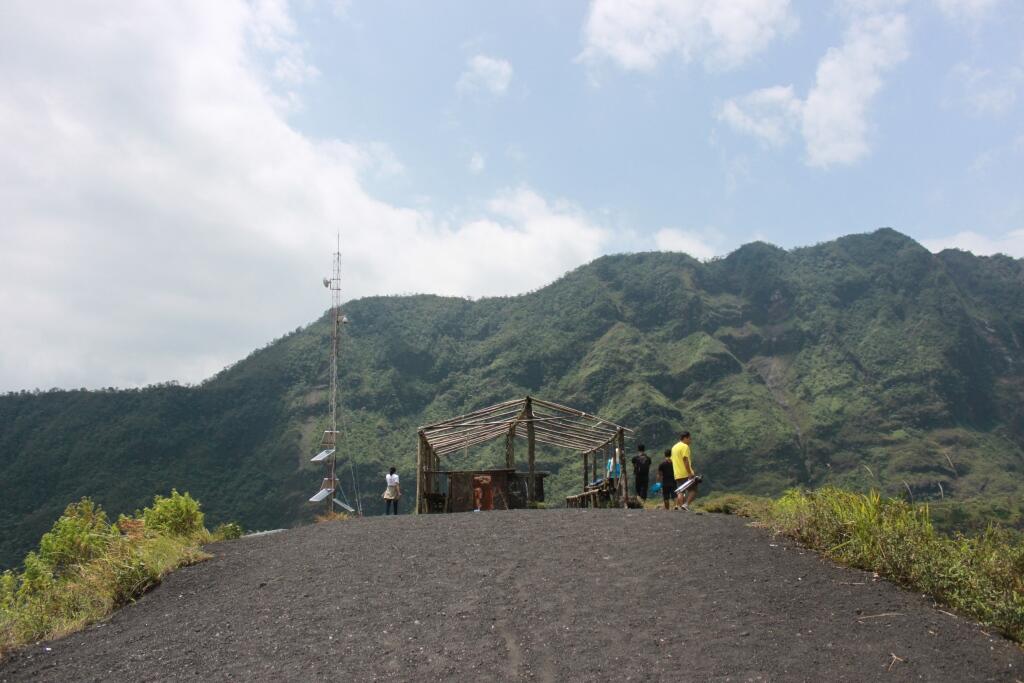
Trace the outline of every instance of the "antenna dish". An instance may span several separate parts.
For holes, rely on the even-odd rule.
[[[331,283],[330,279],[325,277],[322,281],[325,288],[329,288]]]
[[[349,323],[349,319],[344,315],[342,315],[341,320],[342,324],[347,324]]]

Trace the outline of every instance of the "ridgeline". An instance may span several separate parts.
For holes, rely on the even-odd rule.
[[[655,452],[669,445],[680,426],[694,432],[694,460],[712,489],[774,495],[791,486],[832,484],[931,501],[936,520],[947,527],[980,525],[991,519],[1021,525],[1024,456],[1024,261],[1003,256],[979,257],[953,249],[936,254],[890,229],[790,251],[755,242],[705,264],[678,252],[605,256],[528,295],[472,301],[434,296],[376,297],[349,302],[340,358],[342,454],[353,454],[367,512],[379,512],[383,473],[390,464],[411,475],[417,425],[525,394],[554,398],[636,428],[639,439]],[[248,528],[277,528],[310,520],[315,510],[304,502],[319,482],[320,470],[308,462],[324,429],[330,328],[325,317],[262,348],[198,386],[161,385],[135,390],[18,392],[0,396],[0,567],[15,566],[70,501],[89,495],[114,515],[141,507],[157,492],[185,489],[202,501],[210,523],[236,519]],[[553,473],[545,483],[551,503],[579,485],[574,454],[540,449],[537,466]]]

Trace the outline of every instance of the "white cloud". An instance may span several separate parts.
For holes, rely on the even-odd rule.
[[[690,231],[673,228],[662,228],[654,236],[656,249],[660,251],[679,251],[698,259],[705,260],[725,252],[722,235],[715,229],[707,229],[699,231]]]
[[[794,93],[792,86],[777,86],[754,91],[743,97],[726,101],[719,114],[719,119],[725,121],[737,130],[754,136],[773,146],[780,146],[788,140],[801,116],[803,103]]]
[[[909,0],[838,0],[837,4],[840,11],[848,17],[856,17],[857,15],[880,14],[897,11],[901,9],[907,4]]]
[[[1024,85],[1024,67],[1018,65],[998,70],[977,68],[965,63],[959,63],[952,68],[949,75],[956,85],[961,99],[971,111],[978,115],[989,116],[1001,116],[1010,111],[1016,103],[1018,92]]]
[[[427,208],[395,207],[371,197],[362,186],[363,175],[400,172],[401,165],[387,146],[307,138],[289,125],[279,102],[287,85],[276,80],[274,23],[247,1],[194,2],[56,7],[27,2],[5,7],[0,37],[0,206],[5,207],[0,235],[0,390],[56,386],[127,386],[167,380],[198,381],[273,338],[320,315],[329,303],[318,280],[329,270],[336,230],[341,230],[345,296],[421,291],[458,295],[507,294],[535,288],[599,254],[609,243],[608,233],[579,208],[520,187],[500,193],[491,203],[462,217],[440,219]]]
[[[938,7],[949,20],[956,22],[967,20],[976,22],[984,18],[999,4],[1001,0],[935,0]]]
[[[777,145],[785,141],[791,127],[799,127],[805,143],[807,164],[825,168],[837,164],[852,164],[870,152],[868,110],[882,86],[882,76],[907,57],[907,20],[903,13],[876,10],[895,6],[891,0],[847,0],[846,8],[850,14],[850,22],[841,45],[829,49],[818,64],[815,83],[803,101],[794,95],[791,86],[760,89],[741,98],[728,100],[719,112],[719,117],[737,130]]]
[[[504,95],[509,87],[514,71],[512,65],[506,60],[491,57],[478,53],[467,61],[466,69],[460,76],[456,84],[456,88],[460,93],[481,92],[486,92],[496,96]]]
[[[271,74],[278,82],[291,86],[297,86],[315,79],[320,75],[318,69],[306,60],[306,47],[295,40],[296,27],[290,15],[287,0],[257,0],[250,5],[251,16],[249,31],[253,45],[274,58]]]
[[[442,226],[421,233],[418,248],[409,252],[411,256],[442,264],[447,271],[444,281],[438,283],[440,292],[459,295],[470,294],[488,296],[529,290],[548,283],[569,269],[598,257],[610,242],[611,232],[595,223],[582,209],[564,200],[549,202],[528,187],[504,190],[486,204],[488,215],[451,228]]]
[[[931,251],[936,253],[948,248],[969,251],[977,255],[991,255],[999,253],[1005,254],[1018,258],[1024,258],[1024,229],[1009,232],[999,237],[990,237],[971,231],[966,231],[947,236],[921,240],[922,244]]]
[[[361,144],[358,150],[358,160],[362,165],[362,170],[372,170],[378,178],[391,178],[405,173],[405,167],[389,144],[379,141]]]
[[[477,176],[485,170],[486,164],[484,157],[478,152],[472,155],[468,163],[468,168],[471,173]]]
[[[809,165],[826,167],[832,164],[850,164],[865,156],[869,150],[867,138],[867,109],[882,86],[882,74],[908,57],[906,17],[902,14],[873,14],[855,19],[846,34],[843,46],[829,50],[818,66],[815,83],[804,104],[802,125]]]
[[[794,30],[797,23],[789,8],[789,0],[731,0],[725,3],[718,0],[592,0],[583,30],[584,48],[578,59],[592,65],[608,58],[626,70],[649,71],[665,58],[675,54],[685,62],[700,61],[708,67],[725,69],[737,67],[768,46],[773,40]]]

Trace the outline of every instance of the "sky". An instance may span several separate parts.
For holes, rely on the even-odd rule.
[[[672,249],[706,260],[758,239],[790,249],[888,225],[936,251],[948,247],[1024,257],[1024,6],[1019,0],[629,0],[478,2],[363,0],[185,0],[120,3],[5,0],[0,15],[0,390],[129,387],[169,381],[196,383],[323,313],[331,299],[321,284],[340,240],[344,298],[425,292],[476,298],[530,292],[603,254]]]

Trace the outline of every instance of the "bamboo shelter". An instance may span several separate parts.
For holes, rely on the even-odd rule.
[[[536,471],[535,454],[538,443],[576,451],[580,455],[584,492],[597,476],[599,455],[607,453],[622,475],[615,477],[613,489],[605,485],[606,496],[613,504],[625,506],[628,500],[627,470],[624,460],[626,436],[634,434],[631,430],[597,416],[563,405],[528,396],[494,405],[419,428],[416,475],[416,513],[458,511],[459,490],[455,483],[459,477],[487,478],[488,492],[500,497],[503,507],[532,507],[543,498],[543,473]],[[498,439],[504,439],[505,467],[491,470],[451,471],[442,469],[442,457]],[[516,472],[516,438],[526,441],[527,472]],[[447,479],[446,491],[440,491],[442,478]]]

